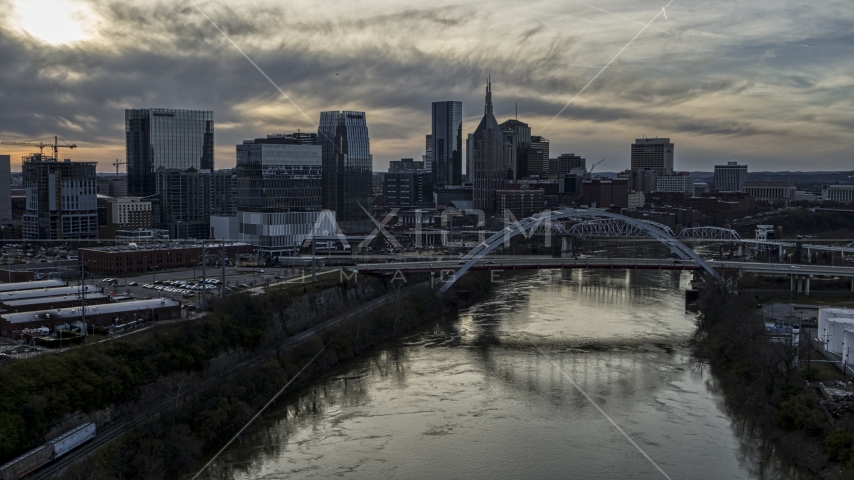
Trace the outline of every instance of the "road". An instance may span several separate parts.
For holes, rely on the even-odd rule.
[[[477,263],[472,269],[550,269],[569,268],[644,269],[697,270],[701,267],[692,260],[629,258],[558,258],[540,256],[512,257],[490,256]],[[729,261],[706,261],[714,268],[721,271],[736,270],[746,273],[785,275],[802,275],[848,277],[854,278],[854,267],[800,264],[794,265],[778,263],[739,262]],[[446,270],[457,270],[465,264],[464,260],[428,261],[364,264],[359,265],[355,268],[361,273],[392,273],[398,270],[405,272],[426,272]]]

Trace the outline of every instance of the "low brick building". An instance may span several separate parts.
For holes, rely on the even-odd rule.
[[[116,276],[178,268],[190,268],[200,265],[202,258],[202,245],[146,245],[134,248],[129,246],[115,247],[83,248],[79,249],[81,259],[84,263],[85,270],[89,273],[110,276]],[[225,247],[226,256],[233,258],[239,253],[253,253],[253,246],[246,244],[232,244]],[[222,252],[219,245],[208,245],[208,255],[217,256]]]

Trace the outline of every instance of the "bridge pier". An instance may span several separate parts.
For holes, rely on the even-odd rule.
[[[801,276],[797,276],[797,293],[802,293],[803,291],[803,279]]]
[[[851,292],[854,293],[854,277],[852,277],[851,282]]]
[[[806,296],[809,296],[810,292],[810,276],[806,276],[806,280],[805,293]]]
[[[573,269],[565,267],[561,269],[561,278],[564,280],[570,280],[572,276],[572,270]]]
[[[794,292],[795,290],[795,277],[794,275],[790,275],[790,291]]]

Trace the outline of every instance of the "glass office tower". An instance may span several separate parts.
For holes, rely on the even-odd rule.
[[[125,111],[126,131],[126,155],[128,179],[128,195],[133,196],[148,196],[156,193],[155,171],[159,168],[183,170],[212,171],[214,167],[214,115],[212,111],[185,110],[153,108],[149,109],[130,109]]]
[[[434,183],[440,186],[445,185],[461,185],[462,181],[462,102],[457,101],[432,102],[432,131],[433,175]]]
[[[323,208],[335,211],[338,221],[363,220],[367,217],[359,204],[370,211],[372,192],[372,156],[370,152],[368,129],[364,112],[348,111],[321,112],[317,141],[322,147],[322,182],[323,186],[322,199]]]

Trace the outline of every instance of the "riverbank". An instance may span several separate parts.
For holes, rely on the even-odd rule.
[[[273,348],[266,357],[232,377],[202,391],[180,404],[173,410],[140,425],[119,441],[114,442],[92,457],[66,470],[63,478],[173,478],[197,469],[204,452],[221,445],[246,423],[283,385],[292,382],[282,400],[309,382],[340,364],[350,360],[384,342],[406,333],[443,314],[478,300],[490,288],[486,274],[476,273],[463,277],[458,283],[458,289],[465,291],[464,300],[453,295],[438,300],[426,286],[396,289],[398,285],[385,285],[386,296],[391,296],[391,301],[376,309],[354,317],[338,328],[322,331],[291,350]],[[272,313],[268,315],[251,315],[265,333],[258,341],[264,343],[280,335],[281,321],[292,321]],[[221,309],[234,315],[234,309],[214,305],[214,313]],[[319,355],[297,378],[296,375],[315,355]]]
[[[827,369],[814,367],[808,362],[797,363],[811,353],[809,343],[804,339],[797,346],[790,342],[772,342],[765,333],[761,311],[756,308],[756,298],[736,296],[714,288],[707,288],[702,292],[698,305],[701,313],[693,344],[695,357],[701,362],[708,363],[724,398],[726,410],[744,429],[757,432],[756,436],[769,449],[776,450],[793,463],[828,479],[854,478],[854,418],[847,416],[837,419],[831,419],[811,383],[829,374]]]

